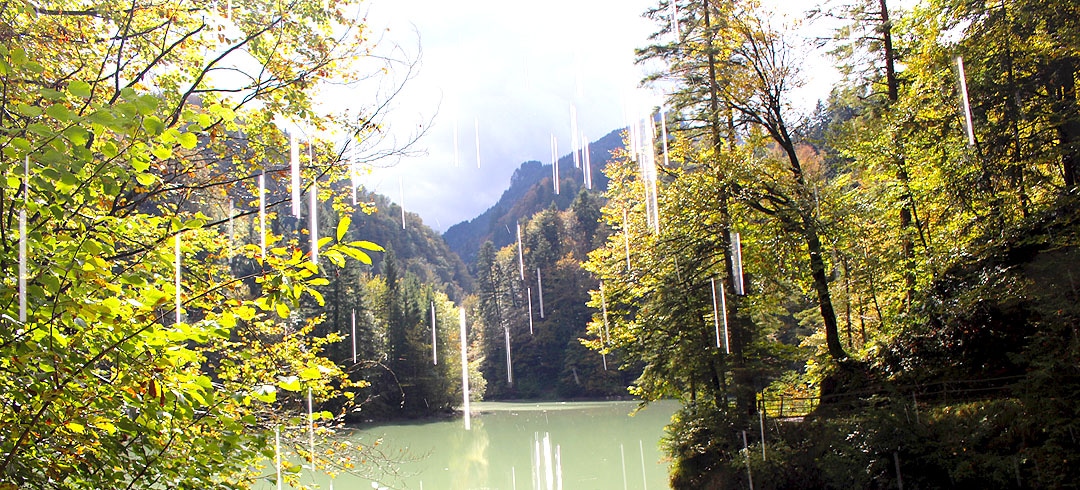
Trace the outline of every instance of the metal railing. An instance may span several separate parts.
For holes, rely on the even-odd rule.
[[[898,400],[918,406],[921,403],[946,403],[968,401],[985,398],[989,394],[1011,391],[1023,375],[1005,377],[964,380],[945,380],[932,383],[873,390],[866,390],[833,394],[822,396],[761,396],[758,401],[758,408],[769,418],[792,418],[803,417],[811,413],[823,404],[831,405],[841,410],[852,410],[873,406],[886,405]]]

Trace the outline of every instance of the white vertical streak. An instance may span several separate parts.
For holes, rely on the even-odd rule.
[[[731,252],[733,263],[733,285],[737,295],[745,295],[743,269],[741,251],[741,235],[737,232],[730,232],[731,242]]]
[[[525,279],[524,273],[523,252],[523,248],[521,230],[520,223],[518,223],[516,228],[517,236],[517,246],[519,254],[519,267],[520,277],[523,282]]]
[[[557,444],[555,447],[555,482],[557,490],[563,490],[563,480],[561,462],[561,446]]]
[[[620,453],[622,469],[622,474],[624,486],[624,490],[628,490],[628,484],[626,474],[625,456],[625,452],[623,444],[620,444]]]
[[[181,292],[182,290],[181,277],[182,273],[181,246],[181,235],[179,231],[174,237],[174,268],[175,306],[176,324],[180,324],[182,316],[181,310],[182,306]]]
[[[309,385],[307,396],[309,440],[309,448],[311,460],[311,467],[313,479],[316,466],[316,462],[314,440],[314,420],[313,409],[312,390]]]
[[[669,167],[668,141],[668,135],[666,127],[666,107],[662,107],[660,111],[661,119],[661,128],[662,146],[664,162],[664,166]]]
[[[532,471],[533,489],[536,490],[541,488],[543,484],[542,480],[541,455],[540,441],[538,432],[534,432],[534,441],[532,451]]]
[[[281,452],[280,431],[280,427],[275,427],[275,456],[276,478],[276,486],[277,490],[282,490],[283,484],[281,469],[282,464],[281,459]]]
[[[680,27],[678,19],[678,9],[676,0],[671,0],[670,4],[671,8],[672,21],[671,21],[674,33],[675,33],[675,39],[676,43],[681,42],[681,36]]]
[[[265,172],[259,174],[258,180],[259,206],[260,236],[260,244],[261,258],[265,260],[266,252],[266,219],[265,196]]]
[[[529,331],[531,336],[534,332],[533,325],[534,325],[533,314],[533,307],[532,303],[531,286],[527,290],[528,298],[529,320]]]
[[[453,159],[454,167],[459,167],[459,151],[458,124],[456,118],[455,118],[453,126]]]
[[[713,314],[716,339],[716,347],[721,348],[719,309],[717,300],[718,298],[715,278],[710,278],[714,316]]]
[[[555,183],[554,181],[555,189],[555,193],[560,194],[561,185],[559,171],[559,159],[557,138],[553,137],[552,141],[553,147],[553,152],[554,156],[553,161],[553,168]]]
[[[436,311],[435,306],[433,300],[431,303],[431,316],[432,338],[432,345],[433,365],[437,365],[438,361],[437,350],[437,324]]]
[[[759,411],[759,419],[761,439],[762,449],[762,455],[763,461],[767,461],[766,454],[766,446],[764,424],[764,411],[763,409]]]
[[[549,433],[546,432],[542,442],[543,446],[545,486],[547,490],[553,490],[554,478],[553,471],[552,452]]]
[[[290,187],[293,213],[294,217],[299,218],[301,214],[301,185],[300,172],[299,149],[298,142],[294,134],[290,134]]]
[[[24,324],[27,320],[27,264],[28,260],[27,253],[27,218],[25,209],[19,209],[19,242],[18,246],[19,260],[18,294],[19,298],[19,321]]]
[[[645,458],[643,446],[643,441],[639,439],[639,447],[641,458],[641,464],[643,475],[643,489],[647,490],[647,479]]]
[[[581,167],[581,161],[577,151],[579,146],[578,135],[578,129],[576,107],[571,102],[570,107],[570,117],[571,151],[576,169]]]
[[[463,405],[465,431],[471,430],[471,417],[468,380],[469,374],[467,352],[467,336],[466,313],[463,307],[459,309],[460,331],[460,351],[462,379]]]
[[[357,205],[357,188],[358,186],[356,173],[355,169],[351,168],[350,169],[351,198],[351,201],[353,206]]]
[[[590,146],[588,141],[583,133],[582,138],[584,141],[584,146],[585,176],[586,188],[592,190],[592,178],[591,161]]]
[[[966,127],[969,145],[974,147],[975,143],[975,137],[973,129],[972,113],[971,113],[968,90],[964,65],[962,57],[957,56],[957,61],[956,59],[959,72],[959,78],[963,104],[965,112]]]
[[[601,339],[605,344],[610,342],[610,337],[608,313],[606,307],[606,299],[604,291],[604,283],[601,281],[599,288],[602,310],[604,331]]]
[[[513,385],[512,355],[511,357],[511,343],[509,329],[508,327],[504,327],[504,331],[506,354],[506,364],[507,368],[508,384]]]
[[[478,118],[474,118],[475,134],[476,157],[477,163],[477,168],[481,168],[481,155],[480,144],[479,125]]]
[[[318,242],[319,238],[318,225],[318,214],[317,209],[318,203],[317,176],[312,181],[310,192],[309,230],[311,241],[311,255],[313,264],[318,264],[319,260],[319,253]]]
[[[541,319],[545,318],[543,305],[542,282],[542,278],[540,268],[537,268],[538,293],[539,301],[539,310]]]
[[[631,269],[630,252],[629,241],[630,243],[629,229],[628,212],[624,207],[623,212],[623,225],[624,243],[627,268],[628,274]]]
[[[550,141],[552,169],[552,178],[553,192],[558,193],[557,174],[557,158],[556,139],[553,133],[550,137]]]
[[[726,354],[730,354],[730,341],[729,334],[728,317],[726,305],[726,291],[721,283],[720,294],[721,306],[724,330],[724,346]]]
[[[350,338],[352,345],[352,355],[354,366],[357,362],[357,351],[356,328],[356,313],[355,309],[352,309],[351,314],[351,333]]]
[[[233,220],[234,212],[234,203],[232,199],[230,199],[228,209],[228,222],[227,226],[228,240],[227,255],[228,261],[230,265],[233,257],[233,246],[235,239],[234,218]]]
[[[29,154],[24,158],[24,171],[23,188],[24,204],[22,208],[19,212],[19,224],[18,265],[19,269],[18,284],[19,308],[19,321],[24,324],[27,319],[27,302],[28,298],[27,283],[28,276],[27,229],[27,210],[29,202]]]
[[[750,490],[754,489],[751,470],[750,459],[748,448],[748,443],[745,429],[741,431],[744,444],[744,453],[746,457],[746,464],[748,477],[748,481]]]
[[[654,233],[659,234],[660,230],[657,183],[657,168],[655,158],[655,150],[654,139],[655,127],[651,115],[647,122],[646,140],[645,138],[647,156],[645,160],[647,163],[648,181],[646,185],[652,188],[648,191],[652,213],[652,224],[654,228]]]

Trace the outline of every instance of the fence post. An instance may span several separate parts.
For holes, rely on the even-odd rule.
[[[903,490],[903,485],[901,471],[900,466],[900,462],[898,454],[898,450],[893,452],[893,457],[896,470],[897,482],[899,490]]]

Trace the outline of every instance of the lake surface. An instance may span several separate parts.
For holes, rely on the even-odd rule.
[[[379,484],[388,488],[469,490],[474,489],[577,489],[596,490],[667,489],[667,468],[658,446],[665,427],[678,404],[668,401],[651,404],[631,416],[638,403],[619,402],[518,403],[477,403],[472,405],[472,431],[465,431],[463,419],[404,424],[360,426],[350,436],[354,442],[369,445],[381,438],[381,451],[396,458],[412,459],[400,464],[398,475],[382,477]],[[332,483],[336,489],[372,489],[372,480],[350,475],[338,475]],[[321,488],[330,488],[329,478],[320,478]]]

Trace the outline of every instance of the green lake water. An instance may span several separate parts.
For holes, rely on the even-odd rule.
[[[398,474],[379,477],[379,487],[436,490],[501,489],[567,489],[600,490],[667,489],[667,465],[658,447],[665,426],[678,406],[674,401],[654,403],[632,415],[637,402],[613,402],[519,403],[477,403],[472,405],[472,428],[465,432],[462,418],[417,423],[358,426],[349,437],[356,443],[368,445],[381,438],[380,451],[394,459],[405,460],[395,466]],[[371,479],[340,473],[332,480],[333,489],[373,489]],[[325,475],[316,475],[320,488],[330,488],[331,480]],[[303,481],[311,481],[306,469]]]

